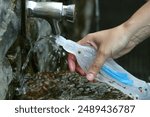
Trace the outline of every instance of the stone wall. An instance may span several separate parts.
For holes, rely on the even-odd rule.
[[[8,84],[10,83],[13,78],[12,69],[9,62],[6,57],[6,52],[7,54],[8,50],[12,45],[15,41],[17,39],[20,27],[19,26],[20,20],[18,15],[16,11],[16,10],[20,10],[17,7],[19,7],[19,5],[16,7],[16,5],[20,2],[16,0],[0,0],[0,99],[4,99],[8,88]]]

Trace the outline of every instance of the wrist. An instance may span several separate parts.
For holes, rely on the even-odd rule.
[[[136,24],[132,21],[128,20],[122,24],[122,26],[124,29],[127,35],[130,37],[136,33],[138,29],[137,25],[134,25]]]
[[[120,25],[119,25],[118,29],[120,33],[121,30],[122,34],[123,35],[127,38],[125,39],[129,39],[127,40],[129,41],[131,37],[135,34],[136,31],[134,27],[133,28],[133,23],[131,22],[125,21],[127,22],[125,22]]]
[[[135,42],[136,43],[138,43],[136,45],[140,43],[147,38],[150,37],[150,24],[149,24],[145,26],[141,27],[138,25],[136,25],[136,23],[132,21],[128,21],[130,20],[127,21],[122,24],[121,25],[121,26],[124,30],[125,34],[130,42],[131,40]]]

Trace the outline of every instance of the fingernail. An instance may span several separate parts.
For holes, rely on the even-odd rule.
[[[95,76],[94,74],[90,73],[89,72],[86,76],[86,77],[89,81],[93,81]]]

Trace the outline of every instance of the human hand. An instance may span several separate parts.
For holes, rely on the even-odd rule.
[[[72,72],[76,71],[82,75],[86,75],[87,79],[90,81],[94,80],[94,79],[99,71],[99,70],[102,66],[106,60],[106,59],[111,57],[112,58],[117,58],[127,53],[133,49],[138,43],[139,41],[136,40],[136,38],[130,38],[130,32],[122,25],[119,26],[111,29],[110,29],[93,33],[89,34],[79,41],[78,43],[82,45],[87,44],[87,43],[94,47],[97,51],[96,57],[89,69],[87,73],[84,72],[80,67],[76,61],[76,59],[74,55],[70,54],[68,56],[68,61],[69,67]]]

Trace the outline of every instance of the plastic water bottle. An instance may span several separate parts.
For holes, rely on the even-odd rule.
[[[135,77],[131,74],[128,72],[113,60],[114,59],[109,58],[104,64],[97,75],[96,80],[106,83],[111,86],[119,90],[130,97],[134,99],[150,99],[150,83],[146,83],[146,82]],[[93,62],[96,56],[96,51],[93,47],[80,45],[77,43],[71,40],[67,40],[63,37],[61,36],[57,36],[56,39],[56,43],[61,46],[68,52],[74,54],[76,58],[78,63],[82,69],[83,69],[86,73],[88,69]]]

